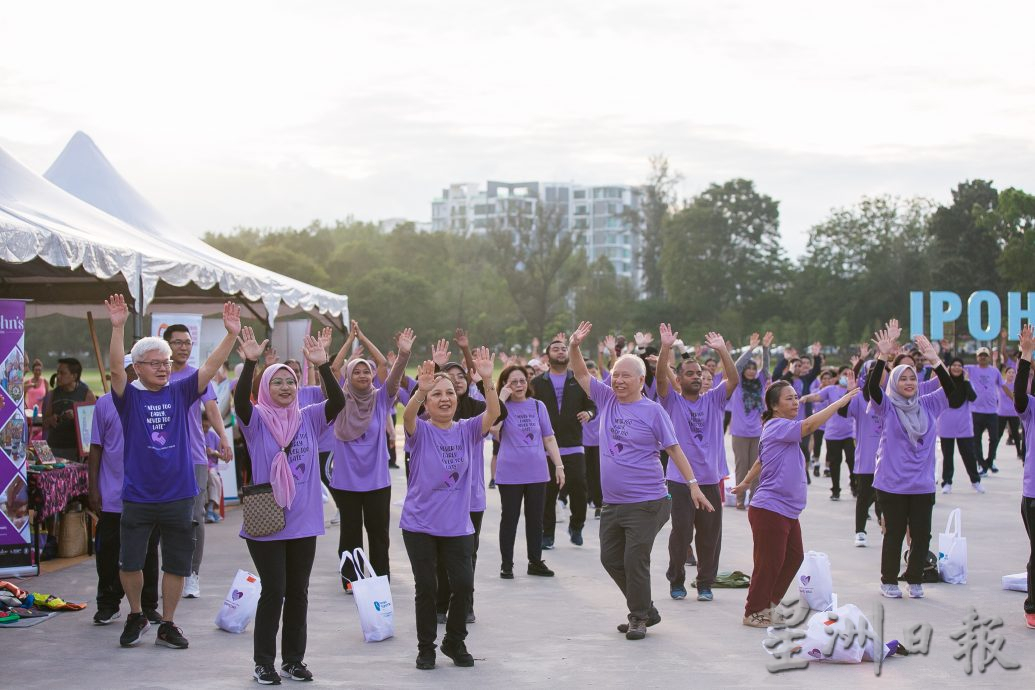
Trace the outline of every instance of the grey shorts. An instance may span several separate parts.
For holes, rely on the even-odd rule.
[[[207,463],[203,465],[194,465],[194,474],[199,491],[194,500],[192,519],[195,524],[204,526],[207,498],[208,466]]]
[[[124,501],[121,522],[120,570],[130,572],[143,570],[149,540],[153,530],[159,530],[162,562],[162,570],[167,573],[186,577],[192,574],[192,558],[195,544],[194,540],[193,517],[194,497],[161,503],[144,503]]]

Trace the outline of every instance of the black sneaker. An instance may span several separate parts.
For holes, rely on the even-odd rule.
[[[447,613],[437,613],[437,625],[445,625],[447,620]]]
[[[840,495],[838,494],[833,494],[829,497],[831,501],[839,501],[840,499]]]
[[[435,652],[432,650],[424,651],[419,652],[416,661],[416,668],[420,670],[431,670],[435,668],[436,656]]]
[[[463,667],[474,667],[474,657],[467,651],[464,641],[454,642],[448,639],[444,639],[440,648],[445,655],[451,658],[456,666]]]
[[[645,638],[647,621],[643,619],[630,615],[625,635],[627,640],[641,640]]]
[[[818,477],[820,476],[820,468],[818,464],[814,464],[813,467],[813,476]]]
[[[472,607],[467,614],[465,620],[465,624],[474,624],[476,621],[476,617]]]
[[[601,509],[600,507],[596,507],[594,511],[594,517],[598,520],[601,516]]]
[[[122,635],[120,637],[120,645],[124,647],[129,647],[134,646],[140,642],[144,633],[150,628],[150,624],[145,616],[141,613],[130,613],[127,617]]]
[[[527,570],[527,574],[530,575],[548,577],[552,577],[556,574],[547,567],[544,561],[541,560],[537,562],[529,562]]]
[[[512,564],[502,564],[500,570],[500,579],[514,579],[513,567]]]
[[[488,486],[489,489],[494,489],[496,488],[496,484],[494,479],[490,479]]]
[[[104,608],[99,608],[93,618],[94,625],[107,625],[115,621],[120,617],[120,613],[117,608],[113,609],[113,608],[106,607]]]
[[[554,549],[554,537],[549,537],[544,535],[542,539],[542,549],[546,550],[550,550]]]
[[[661,622],[661,618],[660,614],[656,608],[652,606],[648,613],[648,617],[646,621],[646,627],[651,627]],[[618,624],[617,628],[618,632],[624,634],[628,633],[630,628],[628,623]]]
[[[156,645],[165,646],[174,649],[184,649],[188,648],[189,642],[183,635],[181,629],[171,622],[163,622],[159,627],[155,643]]]
[[[272,664],[254,666],[253,676],[259,685],[281,685],[281,678]]]
[[[145,609],[143,612],[144,615],[151,624],[156,625],[160,625],[163,621],[161,614],[155,609]]]
[[[300,662],[284,663],[281,668],[281,676],[296,681],[313,681],[313,675],[308,669],[304,663]]]
[[[584,542],[581,529],[569,528],[569,534],[571,543],[577,546],[582,546]]]
[[[999,468],[993,463],[992,462],[989,466],[989,470],[993,473],[997,473],[999,472]]]

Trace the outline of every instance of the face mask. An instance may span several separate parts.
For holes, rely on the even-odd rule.
[[[839,385],[843,387],[847,387],[847,377],[843,376],[839,378]]]

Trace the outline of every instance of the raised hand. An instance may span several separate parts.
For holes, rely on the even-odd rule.
[[[333,338],[333,333],[331,327],[325,327],[319,331],[318,339],[326,350],[330,353],[330,350]]]
[[[476,371],[483,381],[490,381],[493,373],[495,354],[490,352],[487,347],[477,347],[472,353],[472,358],[474,365]]]
[[[360,337],[361,333],[358,322],[355,320],[350,320],[350,335],[355,338]]]
[[[238,337],[239,347],[239,351],[244,359],[252,361],[257,361],[259,356],[264,352],[269,340],[265,340],[261,343],[257,342],[252,328],[246,326],[242,328]]]
[[[897,344],[895,340],[890,335],[887,329],[883,330],[879,330],[874,333],[873,341],[877,348],[878,353],[885,356],[888,356],[892,354]]]
[[[774,335],[771,331],[767,331],[764,335],[762,339],[762,343],[763,347],[768,348],[770,347],[774,339]]]
[[[859,357],[863,360],[867,359],[870,353],[869,343],[862,343],[859,348]]]
[[[858,364],[860,360],[860,356],[857,354],[852,354],[849,361],[853,368]]]
[[[726,341],[721,335],[715,332],[708,332],[705,337],[705,343],[708,347],[717,352],[721,352],[726,350]]]
[[[897,319],[893,318],[886,323],[886,329],[891,339],[898,341],[902,334],[901,328]]]
[[[582,321],[570,337],[569,344],[577,347],[580,346],[584,339],[588,336],[592,329],[592,324],[586,321]]]
[[[398,356],[395,351],[388,351],[385,355],[385,357],[388,367],[391,368],[396,360]]]
[[[659,326],[659,334],[662,347],[672,348],[675,342],[678,338],[678,332],[673,332],[670,324],[662,323]]]
[[[810,348],[810,352],[813,357],[819,356],[822,350],[821,343],[818,341],[814,342]]]
[[[347,361],[351,361],[361,359],[366,359],[366,353],[362,347],[357,347],[349,356]]]
[[[411,328],[405,328],[399,335],[396,341],[401,355],[410,353],[415,340],[415,336]]]
[[[615,336],[609,334],[604,337],[603,343],[607,353],[613,356],[615,352],[616,348],[616,340]]]
[[[933,365],[939,361],[937,350],[926,336],[920,334],[915,336],[914,340],[920,353],[924,356],[927,361]]]
[[[104,301],[111,321],[112,327],[120,327],[125,325],[128,320],[129,314],[129,309],[122,294],[114,294]]]
[[[540,345],[540,341],[538,337],[533,337],[531,341],[531,343],[533,351],[537,351]]]
[[[795,347],[788,347],[784,349],[784,359],[789,360],[795,359],[799,357],[799,354]]]
[[[560,331],[554,336],[553,340],[563,342],[567,342],[567,336],[565,332]]]
[[[759,333],[753,332],[749,339],[749,348],[752,350],[756,349],[759,345],[761,341]]]
[[[1030,356],[1035,349],[1035,329],[1030,323],[1024,325],[1021,330],[1020,335],[1019,346],[1022,354]]]
[[[634,336],[634,341],[638,348],[645,348],[653,341],[653,337],[650,332],[636,332]]]
[[[430,360],[425,360],[418,369],[417,376],[418,389],[426,394],[434,387],[436,381],[435,376],[435,363]]]
[[[857,380],[855,375],[854,370],[848,370],[845,375],[846,379],[846,387],[849,392],[857,387]]]
[[[463,350],[469,347],[469,340],[467,332],[463,329],[458,327],[455,330],[454,340],[459,348]]]
[[[432,361],[440,367],[443,367],[449,360],[450,353],[448,347],[448,341],[441,339],[431,347]]]
[[[278,359],[278,354],[275,348],[271,347],[265,352],[265,363],[267,367],[277,363]],[[265,343],[269,343],[266,339]]]
[[[302,347],[304,356],[309,362],[318,367],[327,362],[328,362],[328,354],[326,348],[320,339],[307,335],[304,338]]]

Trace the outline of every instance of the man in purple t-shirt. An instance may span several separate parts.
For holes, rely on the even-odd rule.
[[[982,347],[977,350],[977,365],[969,365],[965,367],[977,398],[971,405],[974,437],[973,445],[981,467],[980,474],[984,477],[989,471],[996,473],[998,469],[995,464],[997,442],[1000,437],[999,431],[998,404],[999,392],[1004,384],[1001,372],[992,364],[989,348]],[[983,454],[981,448],[982,436],[986,430],[989,436],[987,456]]]
[[[697,510],[714,510],[698,485],[694,471],[679,445],[671,420],[660,405],[643,397],[642,393],[646,370],[643,360],[633,355],[619,356],[613,368],[610,388],[590,375],[578,346],[593,328],[589,322],[582,322],[569,341],[569,357],[577,384],[596,402],[600,420],[601,483],[604,501],[600,526],[601,563],[625,596],[629,622],[618,627],[631,640],[644,639],[647,626],[660,623],[660,615],[651,600],[650,575],[650,554],[656,536],[669,517],[672,508],[658,451],[663,449],[688,484],[691,500]]]

